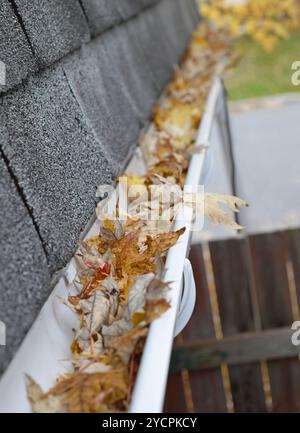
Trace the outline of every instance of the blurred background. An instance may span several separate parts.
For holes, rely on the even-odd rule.
[[[193,267],[197,290],[197,302],[191,322],[178,338],[174,348],[166,404],[166,411],[207,412],[300,412],[300,384],[299,351],[291,342],[292,322],[299,320],[300,278],[300,144],[300,84],[292,76],[297,70],[296,62],[300,60],[299,1],[249,0],[242,1],[205,0],[198,2],[202,16],[211,27],[232,37],[232,52],[235,58],[233,67],[227,71],[224,81],[227,96],[231,137],[224,135],[224,120],[215,118],[208,174],[205,180],[205,191],[234,194],[246,200],[250,207],[240,212],[238,220],[245,228],[239,233],[207,224],[203,232],[195,233],[190,257]],[[227,143],[231,151],[229,156]]]

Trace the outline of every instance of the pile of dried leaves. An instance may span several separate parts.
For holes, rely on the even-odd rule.
[[[124,222],[104,218],[99,235],[86,241],[81,244],[77,257],[81,269],[78,275],[77,293],[69,296],[65,303],[80,317],[80,324],[71,346],[74,372],[58,379],[57,383],[48,393],[43,393],[40,387],[29,377],[27,383],[28,396],[34,412],[112,412],[127,411],[132,390],[149,325],[169,308],[167,298],[168,284],[163,281],[165,255],[184,232],[184,228],[176,232],[171,231],[176,212],[171,213],[168,223],[154,228],[152,222],[141,219],[141,209],[150,207],[146,197],[139,201],[140,215],[133,213],[134,205],[129,210],[129,218]],[[145,185],[148,189],[152,184],[166,184],[183,186],[206,99],[214,79],[219,72],[219,66],[228,54],[229,43],[219,34],[213,33],[203,27],[194,34],[180,66],[175,71],[173,79],[154,111],[152,124],[140,143],[149,170],[144,176],[128,176],[129,183]],[[240,227],[219,207],[219,203],[227,204],[235,212],[246,203],[234,197],[206,194],[205,199],[205,213],[213,223],[224,223],[234,228]]]

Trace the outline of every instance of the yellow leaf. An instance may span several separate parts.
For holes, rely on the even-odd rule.
[[[215,194],[210,193],[206,193],[204,201],[204,211],[205,215],[209,220],[212,224],[223,224],[229,228],[239,230],[243,228],[243,227],[236,223],[220,206],[220,204],[223,204],[230,208],[234,212],[239,212],[240,208],[248,206],[246,202],[236,197],[227,195]]]

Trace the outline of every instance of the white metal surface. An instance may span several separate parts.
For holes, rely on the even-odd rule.
[[[169,297],[171,307],[161,318],[157,320],[151,325],[147,338],[133,394],[130,411],[133,413],[157,413],[162,411],[168,374],[176,320],[181,298],[181,281],[186,257],[189,252],[189,246],[191,234],[193,213],[191,208],[186,208],[177,216],[175,230],[185,226],[186,230],[175,246],[170,249],[166,263],[166,270],[165,281],[172,281]],[[209,147],[210,143],[210,137],[214,118],[222,88],[221,82],[218,78],[212,87],[201,122],[196,145]],[[205,148],[203,151],[194,155],[191,161],[185,185],[196,186],[200,183],[203,173],[206,154],[207,152]]]
[[[0,412],[30,412],[30,406],[26,395],[25,384],[25,374],[29,374],[46,390],[53,386],[58,374],[62,374],[72,370],[70,363],[63,361],[70,357],[70,351],[69,347],[74,335],[72,328],[77,325],[76,320],[76,316],[65,306],[61,303],[60,298],[66,298],[67,289],[65,283],[62,279],[58,284],[43,308],[37,319],[27,335],[21,346],[2,378],[0,385]]]
[[[192,266],[189,260],[186,258],[185,262],[183,274],[183,278],[182,287],[183,285],[182,293],[182,297],[180,303],[179,310],[176,319],[174,337],[180,334],[180,333],[185,327],[188,323],[193,313],[196,301],[196,289],[193,272]]]
[[[76,273],[75,263],[73,259],[69,266],[65,277],[60,279],[53,292],[45,304],[37,319],[24,340],[20,348],[0,381],[0,412],[29,412],[30,408],[25,389],[25,374],[29,374],[46,390],[53,386],[57,376],[71,370],[71,365],[69,361],[71,355],[69,347],[74,335],[73,329],[77,324],[77,317],[61,301],[67,297]],[[163,317],[152,324],[147,339],[134,391],[131,407],[131,412],[158,412],[162,410],[177,315],[182,297],[182,277],[189,246],[192,222],[192,208],[185,208],[177,218],[176,223],[176,229],[186,226],[186,231],[175,246],[169,251],[166,264],[166,281],[173,281],[170,293],[171,308]],[[197,145],[209,145],[209,140],[213,118],[221,88],[221,83],[216,81],[210,93],[199,131]],[[206,150],[193,156],[187,178],[187,185],[198,185],[203,174]],[[99,232],[99,223],[97,220],[87,235],[91,236]],[[189,305],[181,322],[178,322],[178,330],[187,318]]]

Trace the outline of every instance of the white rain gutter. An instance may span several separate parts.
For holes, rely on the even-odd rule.
[[[130,412],[135,413],[155,413],[162,412],[169,369],[170,359],[172,350],[176,320],[181,300],[182,290],[182,277],[186,258],[189,254],[189,249],[191,236],[192,220],[193,216],[191,208],[187,207],[178,216],[176,220],[175,229],[179,229],[185,225],[186,230],[174,247],[170,249],[167,257],[165,281],[172,281],[169,297],[171,308],[160,318],[152,323],[148,334],[133,394]],[[218,78],[214,84],[209,95],[197,138],[196,146],[203,146],[209,148],[213,122],[217,108],[218,100],[222,90],[222,84]],[[194,155],[191,160],[185,184],[194,187],[200,184],[203,172],[207,150],[205,148],[203,151]]]
[[[31,408],[26,394],[25,383],[25,374],[29,374],[45,390],[51,388],[58,376],[72,371],[72,364],[68,361],[71,357],[70,344],[74,336],[73,329],[78,327],[78,317],[60,301],[67,298],[70,289],[76,276],[76,268],[74,258],[67,268],[66,275],[59,280],[53,291],[3,376],[0,382],[0,412],[30,412]],[[166,264],[167,270],[165,277],[166,281],[173,281],[169,296],[171,307],[163,316],[151,325],[147,339],[133,395],[130,412],[162,412],[170,359],[174,336],[181,331],[190,318],[195,302],[195,287],[191,267],[186,258],[189,252],[189,245],[191,236],[192,216],[192,208],[185,208],[184,214],[178,215],[176,222],[176,229],[186,226],[186,231],[177,244],[169,251]],[[222,89],[220,81],[216,80],[211,90],[202,119],[197,140],[197,146],[203,145],[208,147],[219,95]],[[195,154],[192,158],[186,182],[187,185],[198,186],[204,171],[204,165],[207,152],[205,148],[201,153]],[[100,222],[96,220],[86,237],[90,237],[99,233]],[[185,281],[184,292],[182,292],[183,276]]]

